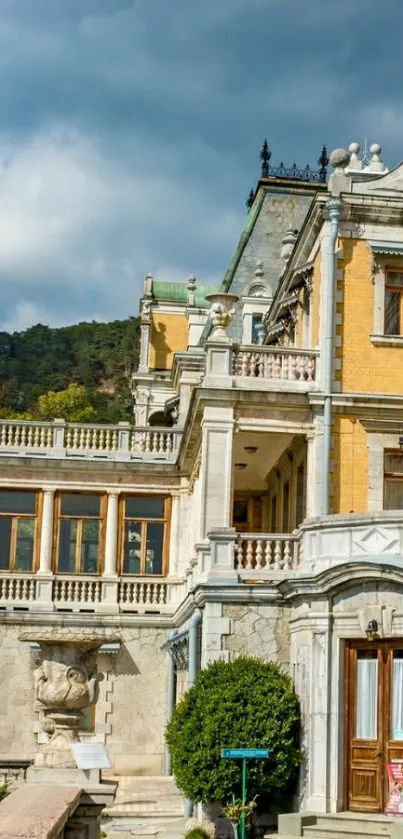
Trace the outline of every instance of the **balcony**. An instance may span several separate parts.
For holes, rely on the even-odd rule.
[[[72,575],[58,575],[46,578],[35,574],[4,573],[0,575],[0,611],[50,611],[95,613],[108,611],[135,614],[168,614],[174,611],[173,601],[177,586],[177,581],[156,577],[106,579],[98,576]]]
[[[69,423],[59,420],[47,422],[4,420],[0,422],[0,454],[23,457],[41,457],[78,459],[102,461],[135,461],[174,463],[177,457],[182,433],[176,429],[153,427],[135,427],[123,422],[116,425],[100,425]]]
[[[260,387],[269,385],[271,389],[306,391],[317,389],[318,360],[319,352],[314,350],[301,350],[293,348],[258,346],[248,346],[234,345],[232,351],[232,375],[237,379],[247,380],[247,387]]]

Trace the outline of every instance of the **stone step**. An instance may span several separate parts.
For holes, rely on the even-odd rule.
[[[382,837],[389,836],[389,829],[386,833],[378,830],[378,825],[375,829],[375,823],[372,822],[366,826],[363,824],[356,828],[348,824],[344,825],[340,823],[331,827],[325,827],[320,824],[303,827],[302,834],[305,839],[363,839],[363,837]]]
[[[177,789],[173,778],[161,776],[154,777],[130,776],[114,777],[119,782],[114,803],[105,810],[105,814],[111,817],[129,818],[135,820],[149,819],[160,820],[176,818],[180,819],[183,815],[184,809],[183,798]]]
[[[390,828],[390,818],[382,814],[356,814],[352,812],[348,813],[329,815],[318,815],[316,821],[316,826],[320,826],[326,829],[334,830],[332,829],[348,830],[354,833],[370,833],[374,835],[378,835],[389,836]]]
[[[185,833],[186,825],[186,819],[167,819],[159,821],[137,821],[117,818],[108,820],[102,823],[102,831],[106,833],[107,839],[133,839],[134,836],[137,839],[182,839]]]

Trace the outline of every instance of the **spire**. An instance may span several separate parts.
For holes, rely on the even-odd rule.
[[[319,177],[322,182],[326,182],[327,176],[327,168],[329,163],[329,159],[326,146],[323,144],[322,150],[320,156],[318,160],[319,170]]]
[[[267,139],[265,139],[260,153],[260,159],[262,164],[261,167],[261,177],[265,178],[269,177],[270,167],[271,152],[269,149]]]
[[[253,189],[251,189],[246,202],[245,203],[246,206],[248,210],[250,210],[253,204],[254,200],[254,195],[255,193]]]

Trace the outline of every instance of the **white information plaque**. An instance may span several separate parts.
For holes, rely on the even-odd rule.
[[[91,742],[87,743],[75,743],[71,745],[72,751],[78,768],[83,770],[92,769],[106,769],[111,767],[111,765],[104,744],[97,742]]]

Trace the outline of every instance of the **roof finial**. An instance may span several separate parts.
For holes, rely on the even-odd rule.
[[[196,280],[195,276],[192,274],[188,276],[187,287],[187,302],[188,306],[195,306]]]
[[[318,160],[319,170],[319,178],[322,182],[326,182],[327,176],[327,169],[329,161],[329,157],[327,151],[326,145],[323,145],[320,156]]]
[[[253,204],[254,200],[254,195],[255,193],[253,188],[252,188],[245,203],[245,204],[249,211],[250,210]]]
[[[386,168],[381,158],[382,147],[377,143],[373,143],[369,149],[370,155],[371,153],[371,158],[368,164],[368,168],[370,171],[381,172],[385,172]]]
[[[267,139],[265,139],[260,153],[260,159],[262,163],[261,170],[261,177],[265,178],[269,177],[270,166],[271,152],[269,149]]]
[[[349,146],[348,150],[350,154],[350,160],[347,169],[350,170],[355,170],[357,171],[362,170],[363,166],[362,162],[358,156],[360,152],[360,145],[356,142],[352,142]]]

